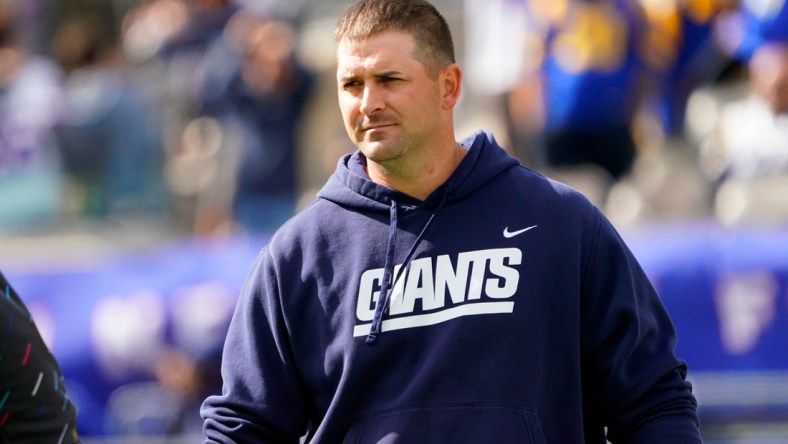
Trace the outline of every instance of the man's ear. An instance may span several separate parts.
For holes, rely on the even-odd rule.
[[[462,71],[456,63],[453,63],[441,69],[439,80],[441,85],[442,103],[444,110],[450,110],[455,106],[459,99],[461,91]]]

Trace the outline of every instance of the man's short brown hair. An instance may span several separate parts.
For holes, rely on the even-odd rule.
[[[430,68],[438,69],[455,62],[454,45],[449,27],[445,19],[433,5],[423,0],[361,0],[346,11],[338,23],[335,35],[336,42],[349,41],[359,41],[389,31],[400,31],[413,35],[416,45],[416,53],[414,57]]]

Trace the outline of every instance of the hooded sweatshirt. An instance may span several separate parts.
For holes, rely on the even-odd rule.
[[[646,276],[611,224],[581,195],[526,168],[500,148],[490,134],[480,132],[461,142],[470,151],[447,181],[422,202],[371,181],[364,171],[365,159],[359,152],[343,157],[315,202],[280,228],[261,252],[240,295],[223,351],[223,395],[208,397],[202,408],[206,442],[237,443],[297,443],[303,434],[308,443],[605,443],[605,429],[611,442],[654,443],[700,443],[695,400],[685,379],[686,365],[674,356],[675,336],[671,321]]]

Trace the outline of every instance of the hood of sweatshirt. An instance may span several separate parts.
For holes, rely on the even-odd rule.
[[[445,183],[432,192],[424,202],[372,181],[365,171],[366,158],[358,151],[344,156],[339,160],[336,170],[318,194],[318,198],[329,200],[343,206],[362,210],[389,211],[393,200],[401,205],[418,206],[424,209],[436,209],[443,201],[447,203],[462,199],[509,168],[519,165],[519,161],[508,154],[495,140],[493,135],[487,132],[480,131],[459,142],[468,149],[468,153]]]
[[[384,314],[388,309],[392,289],[407,268],[419,244],[444,205],[464,198],[509,168],[519,165],[519,161],[509,155],[497,143],[491,133],[478,132],[460,142],[469,151],[449,178],[423,201],[374,182],[370,179],[365,170],[366,158],[358,151],[341,158],[335,172],[318,194],[318,198],[328,200],[342,206],[359,210],[389,212],[389,231],[381,290],[381,296],[377,301],[369,335],[366,342],[372,346],[380,333]],[[399,208],[402,206],[416,207],[432,212],[430,217],[411,246],[402,265],[393,277],[395,249],[397,243]]]

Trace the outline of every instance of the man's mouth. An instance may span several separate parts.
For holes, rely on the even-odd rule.
[[[371,122],[369,123],[360,125],[361,132],[365,132],[382,128],[393,126],[396,124],[392,122]]]
[[[394,125],[392,124],[378,124],[374,125],[362,127],[362,131],[368,131],[389,127]]]

